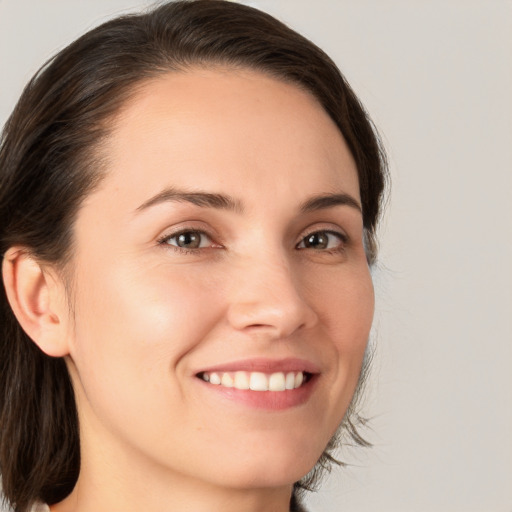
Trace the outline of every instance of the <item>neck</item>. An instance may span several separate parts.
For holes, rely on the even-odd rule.
[[[96,512],[100,510],[131,512],[139,512],[143,510],[147,512],[196,512],[200,510],[207,510],[211,512],[264,512],[290,512],[291,489],[260,490],[228,489],[215,489],[204,485],[200,486],[191,482],[183,482],[179,485],[169,485],[162,488],[152,482],[151,487],[139,483],[128,490],[121,480],[116,481],[117,485],[110,486],[108,482],[102,482],[101,486],[95,485],[91,488],[85,478],[80,478],[72,493],[63,501],[51,507],[51,512]]]

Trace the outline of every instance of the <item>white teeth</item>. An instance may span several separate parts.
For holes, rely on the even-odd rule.
[[[234,387],[241,390],[245,390],[249,389],[250,385],[249,381],[249,377],[247,373],[242,371],[237,371],[236,373],[235,371]]]
[[[224,373],[221,380],[221,385],[225,387],[233,387],[234,381],[233,383],[233,379],[229,373]]]
[[[252,372],[250,375],[250,389],[256,391],[268,391],[268,380],[267,376],[263,373],[257,372]]]
[[[284,373],[280,372],[279,373],[275,373],[270,376],[269,380],[268,389],[271,391],[283,391],[286,389]]]
[[[199,375],[203,380],[212,384],[241,390],[266,391],[270,391],[277,392],[296,389],[304,383],[304,372],[277,372],[270,374],[266,374],[262,372],[255,372],[235,371],[237,372],[210,373],[204,372]]]
[[[221,384],[221,379],[217,373],[211,373],[209,377],[209,382],[216,385]]]
[[[286,389],[290,390],[295,388],[295,375],[293,372],[289,372],[286,376],[285,385]]]

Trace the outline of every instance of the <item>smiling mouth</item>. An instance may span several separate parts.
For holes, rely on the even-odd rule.
[[[300,371],[267,373],[261,372],[236,371],[234,372],[200,372],[197,377],[210,384],[228,388],[232,388],[240,390],[263,391],[268,391],[279,392],[297,389],[301,387],[311,379],[312,374],[307,372]]]

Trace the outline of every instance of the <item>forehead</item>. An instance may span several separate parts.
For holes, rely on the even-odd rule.
[[[359,197],[357,173],[353,159],[339,130],[314,97],[294,84],[286,83],[254,71],[227,69],[196,69],[191,71],[168,73],[144,84],[128,102],[116,120],[104,150],[109,164],[105,185],[128,193],[127,184],[139,196],[150,196],[163,186],[178,186],[192,190],[197,188],[236,194],[248,188],[269,187],[278,194],[293,191],[304,195],[311,186],[328,193],[343,190]]]

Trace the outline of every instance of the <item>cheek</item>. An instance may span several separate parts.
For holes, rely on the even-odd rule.
[[[158,396],[163,397],[170,393],[179,394],[179,379],[174,387],[170,383],[182,370],[179,361],[205,339],[221,315],[222,300],[214,294],[218,288],[203,276],[186,272],[182,269],[171,270],[163,266],[156,268],[136,268],[119,264],[88,275],[85,270],[80,277],[80,292],[77,297],[74,344],[72,356],[86,391],[93,392],[101,399],[102,394],[111,392],[134,399],[155,396],[155,387],[162,391]]]
[[[339,293],[337,313],[334,317],[333,322],[333,328],[337,331],[344,334],[340,336],[339,341],[340,350],[344,352],[364,353],[366,346],[373,319],[374,309],[374,291],[373,286],[369,272],[365,272],[356,275],[352,281],[347,283],[345,287]]]
[[[340,304],[339,312],[334,321],[334,329],[341,333],[337,346],[340,357],[351,363],[348,372],[354,387],[359,377],[360,370],[367,345],[374,314],[374,289],[369,271],[365,266],[361,272],[356,273],[353,280],[348,283],[340,300],[344,303]]]
[[[323,355],[326,360],[337,361],[331,366],[335,369],[330,377],[329,406],[334,416],[333,423],[333,432],[344,415],[358,383],[361,369],[372,323],[374,308],[374,293],[372,280],[368,269],[364,264],[354,268],[345,267],[336,278],[324,281],[317,280],[317,287],[322,286],[322,294],[317,288],[317,308],[325,334],[323,338]]]
[[[359,352],[365,348],[373,318],[374,308],[374,292],[372,280],[368,267],[364,264],[359,263],[340,267],[340,272],[323,275],[316,275],[309,279],[306,285],[322,325],[330,334],[331,339],[339,350],[345,352]]]

